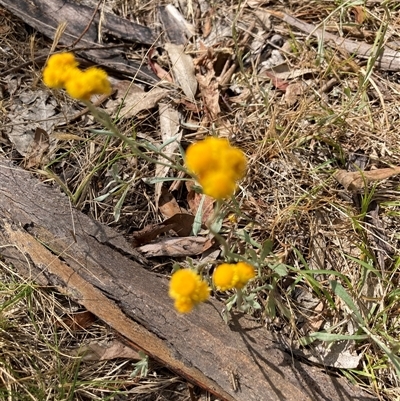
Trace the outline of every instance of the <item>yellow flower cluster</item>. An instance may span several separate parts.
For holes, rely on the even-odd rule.
[[[243,152],[239,148],[231,146],[228,140],[220,138],[210,137],[189,146],[186,153],[186,164],[188,168],[197,178],[203,189],[204,193],[218,200],[226,198],[230,196],[235,192],[237,181],[243,178],[246,172],[246,158]]]
[[[175,301],[174,305],[177,311],[181,313],[189,313],[195,305],[205,301],[209,298],[210,290],[206,282],[202,280],[200,276],[190,269],[182,269],[176,271],[171,277],[169,289],[169,296]]]
[[[43,72],[43,80],[46,85],[51,88],[65,88],[69,95],[74,98],[80,100],[88,101],[93,94],[111,94],[111,86],[106,72],[99,68],[93,67],[83,71],[78,68],[78,63],[72,53],[60,53],[51,56]]]
[[[251,279],[255,277],[255,272],[254,268],[250,265],[244,262],[240,262],[236,264],[227,264],[227,263],[219,265],[215,270],[213,276],[213,280],[214,284],[218,290],[224,291],[229,290],[234,288],[238,289],[242,289],[247,283]]]

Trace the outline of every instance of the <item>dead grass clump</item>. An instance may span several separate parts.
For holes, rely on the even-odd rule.
[[[166,370],[151,361],[147,377],[143,378],[132,376],[137,361],[132,352],[130,357],[127,350],[115,346],[118,339],[112,331],[94,318],[82,319],[83,311],[63,295],[51,288],[44,288],[23,279],[1,262],[0,299],[0,342],[1,346],[0,377],[0,398],[19,400],[31,399],[36,400],[48,399],[61,400],[105,400],[109,399],[128,400],[187,400],[189,390],[186,384]]]

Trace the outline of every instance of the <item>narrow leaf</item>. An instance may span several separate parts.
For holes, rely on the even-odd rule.
[[[365,326],[365,323],[363,318],[354,302],[352,298],[346,291],[340,283],[334,280],[331,280],[330,283],[331,287],[335,294],[343,300],[353,313],[355,317],[359,324],[363,327]]]

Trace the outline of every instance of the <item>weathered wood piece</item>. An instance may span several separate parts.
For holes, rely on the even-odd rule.
[[[165,34],[168,38],[168,42],[178,45],[185,45],[192,35],[191,35],[186,26],[184,18],[179,18],[179,13],[171,3],[166,6],[158,6],[159,18],[163,26]]]
[[[284,12],[272,10],[265,10],[270,14],[282,20],[291,26],[296,28],[306,33],[314,36],[323,41],[331,46],[336,46],[342,48],[351,55],[356,55],[361,58],[366,59],[370,57],[375,57],[375,53],[378,49],[373,46],[363,42],[357,42],[347,39],[339,37],[313,25],[300,20]],[[400,52],[383,46],[378,52],[374,65],[377,68],[388,71],[400,71]]]
[[[202,305],[189,315],[179,315],[173,310],[172,302],[167,295],[167,281],[148,271],[137,262],[138,257],[121,235],[70,207],[68,199],[56,189],[43,184],[31,177],[30,173],[17,167],[0,156],[0,253],[5,260],[21,272],[41,283],[55,286],[88,309],[141,349],[190,381],[210,390],[224,400],[235,401],[313,401],[317,400],[336,401],[354,400],[371,401],[376,399],[357,388],[349,386],[344,379],[326,375],[319,368],[306,365],[294,359],[269,338],[267,330],[241,315],[235,317],[229,326],[224,324],[219,313],[223,304],[213,300]]]
[[[78,48],[85,47],[85,50],[77,51],[77,54],[98,64],[136,78],[147,83],[155,83],[159,81],[158,77],[149,69],[139,63],[125,58],[122,50],[118,48],[106,48],[98,42],[98,35],[106,33],[125,41],[150,45],[156,43],[157,35],[149,28],[106,12],[100,22],[99,12],[94,13],[95,9],[66,0],[0,0],[0,4],[32,27],[53,40],[59,24],[67,22],[66,28],[59,41],[63,45],[70,46],[79,40]]]

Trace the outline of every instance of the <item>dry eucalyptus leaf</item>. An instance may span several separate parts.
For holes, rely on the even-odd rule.
[[[194,216],[186,213],[178,213],[161,223],[149,225],[138,231],[133,234],[133,241],[132,245],[135,247],[144,245],[149,243],[159,236],[160,234],[165,233],[171,230],[175,232],[178,236],[183,237],[189,236],[192,230],[192,226],[194,221]]]
[[[118,80],[113,80],[113,88],[116,89],[116,99],[108,102],[107,109],[110,113],[115,113],[119,108],[123,100],[123,105],[118,115],[123,118],[130,118],[135,116],[142,111],[154,108],[158,103],[161,100],[168,94],[167,90],[161,88],[155,87],[148,92],[144,92],[143,89],[129,81],[125,80],[122,81]]]
[[[345,170],[339,170],[334,174],[334,178],[347,190],[351,191],[355,191],[363,189],[369,182],[373,182],[383,180],[391,177],[400,173],[400,167],[395,167],[393,168],[386,168],[367,171],[363,171],[349,172]]]
[[[21,94],[19,99],[21,103],[14,102],[11,106],[8,116],[13,125],[11,130],[7,134],[9,139],[14,145],[16,149],[22,156],[26,156],[35,146],[36,128],[40,128],[50,134],[57,121],[54,117],[56,113],[55,108],[57,106],[54,99],[50,98],[47,92],[38,90],[36,91],[27,90]]]
[[[187,98],[194,100],[197,89],[197,82],[194,71],[194,66],[192,57],[184,53],[184,45],[177,45],[170,43],[166,43],[165,47],[172,65],[172,70],[174,74],[175,79],[179,84]]]
[[[90,327],[95,321],[96,320],[96,316],[91,313],[92,312],[86,310],[86,311],[74,313],[67,316],[67,317],[63,318],[63,324],[65,325],[73,331],[76,331],[86,329]]]
[[[174,82],[170,74],[162,67],[156,62],[150,60],[149,65],[151,61],[151,67],[154,73],[162,80],[172,83]]]
[[[185,237],[189,236],[192,230],[192,226],[194,221],[194,216],[190,214],[186,213],[181,213],[175,215],[164,221],[164,224],[173,225],[172,229],[177,235],[181,237]]]
[[[261,6],[265,3],[265,0],[248,0],[246,4],[250,7],[253,8],[257,8]]]
[[[98,361],[109,360],[119,358],[123,358],[136,360],[140,360],[141,358],[138,353],[138,352],[123,344],[119,340],[114,340],[110,343],[92,342],[76,350],[75,350],[74,354],[77,356],[83,355],[83,360],[88,361]]]
[[[153,88],[153,89],[138,96],[137,94],[131,94],[126,97],[120,114],[122,118],[130,118],[138,114],[139,112],[153,108],[158,104],[158,102],[167,96],[168,92],[167,90],[160,88]]]
[[[220,112],[219,100],[220,96],[219,84],[215,75],[214,65],[218,59],[212,49],[208,49],[202,44],[201,49],[203,53],[200,57],[196,58],[194,62],[196,66],[196,70],[199,71],[196,76],[203,100],[204,105],[213,120],[217,118]]]
[[[362,25],[366,19],[367,17],[367,13],[365,7],[366,6],[353,6],[351,9],[352,13],[354,14],[355,20],[357,24]]]
[[[111,77],[110,79],[112,87],[115,92],[114,99],[110,99],[107,103],[107,111],[111,114],[116,112],[121,106],[121,102],[124,101],[123,106],[126,105],[126,101],[131,102],[139,98],[145,93],[143,89],[139,86],[133,83],[132,80],[121,80]]]
[[[49,146],[49,136],[47,132],[38,126],[35,131],[33,139],[28,148],[26,152],[25,159],[25,168],[29,169],[36,166],[39,166],[43,157],[44,153],[48,150]]]
[[[220,94],[218,82],[214,79],[210,79],[210,77],[206,75],[206,76],[198,74],[196,76],[200,86],[204,104],[208,111],[211,115],[213,119],[217,118],[220,112],[219,99],[219,94]]]
[[[191,256],[200,254],[211,247],[212,243],[207,238],[190,236],[191,237],[169,238],[165,238],[159,241],[139,247],[136,249],[147,257],[157,257],[161,256],[180,257]]]
[[[218,43],[224,42],[222,41],[228,38],[232,38],[232,25],[231,18],[234,19],[233,15],[223,15],[224,13],[217,12],[217,11],[210,10],[212,21],[212,28],[210,33],[204,39],[204,44],[208,46],[214,46]]]
[[[304,93],[306,86],[303,82],[296,82],[288,85],[285,91],[285,93],[284,98],[287,105],[290,106],[294,105],[298,100]]]
[[[208,11],[204,18],[204,22],[202,28],[202,34],[203,38],[207,38],[211,32],[212,28],[212,22],[211,13],[209,12]]]
[[[159,106],[160,124],[160,128],[162,140],[163,143],[169,143],[162,148],[162,153],[170,158],[174,159],[175,153],[178,149],[182,135],[182,131],[180,131],[179,112],[168,104],[160,103]],[[170,167],[160,164],[156,164],[155,177],[167,177]],[[157,182],[155,185],[155,202],[158,208],[159,197],[160,199],[163,183],[164,182]],[[163,163],[171,163],[161,155],[157,159]]]
[[[281,79],[276,77],[273,73],[269,71],[265,71],[264,74],[271,79],[272,84],[279,90],[285,91],[289,85],[289,83]]]
[[[168,218],[180,213],[184,212],[177,202],[175,198],[172,193],[165,188],[162,188],[161,193],[159,200],[158,208],[162,214],[165,218]]]
[[[88,139],[81,137],[75,134],[71,134],[62,132],[53,132],[52,137],[58,140],[63,141],[84,141]]]
[[[173,224],[161,223],[159,224],[154,224],[148,225],[139,231],[134,232],[132,236],[133,238],[132,242],[132,246],[135,247],[142,246],[149,243],[157,238],[161,234],[165,233],[173,229]]]
[[[203,202],[201,220],[204,226],[210,218],[214,212],[214,202],[215,202],[213,198],[206,195],[201,194],[193,190],[194,183],[191,181],[186,182],[186,187],[188,191],[187,199],[190,209],[191,213],[195,216],[198,211],[203,195],[205,197]]]
[[[300,68],[293,70],[286,64],[281,64],[281,65],[274,68],[272,72],[274,73],[275,77],[284,80],[288,80],[297,78],[309,74],[314,74],[318,73],[318,69],[308,68]]]

